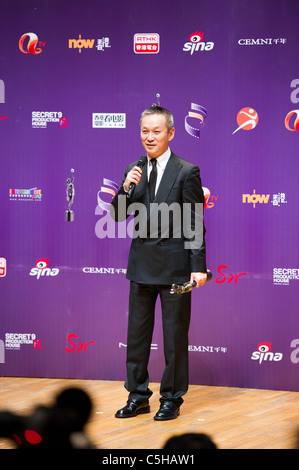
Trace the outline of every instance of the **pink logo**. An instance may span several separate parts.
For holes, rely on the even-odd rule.
[[[95,344],[95,341],[91,341],[87,343],[85,342],[74,342],[70,339],[74,338],[78,338],[78,336],[74,334],[69,334],[71,335],[68,335],[67,339],[70,344],[69,345],[65,350],[67,352],[78,352],[82,350],[84,351],[82,352],[86,352],[87,347],[92,344]]]
[[[198,31],[197,31],[193,33],[192,33],[189,38],[189,41],[193,43],[197,43],[201,41],[202,41],[203,37],[203,33]]]
[[[217,270],[218,272],[221,276],[215,279],[215,282],[218,283],[222,283],[227,282],[227,284],[232,282],[233,280],[236,285],[238,280],[241,276],[248,274],[244,272],[244,273],[237,274],[227,273],[226,274],[221,271],[224,269],[229,269],[228,267],[224,265],[220,265]]]
[[[268,352],[271,351],[271,347],[272,343],[264,342],[263,343],[259,343],[257,347],[257,350],[262,353]]]

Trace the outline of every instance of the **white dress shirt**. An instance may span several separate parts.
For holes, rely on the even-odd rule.
[[[165,169],[171,154],[171,152],[170,148],[168,148],[165,153],[156,158],[157,166],[156,164],[157,170],[157,179],[156,183],[155,194],[156,194],[163,175]],[[148,174],[148,180],[152,169],[152,165],[150,162],[150,157],[148,157],[148,166],[147,170]]]

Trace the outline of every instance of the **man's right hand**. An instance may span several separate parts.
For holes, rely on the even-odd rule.
[[[123,186],[125,191],[128,192],[130,184],[133,183],[137,186],[139,183],[141,177],[142,169],[136,166],[127,174],[127,176]]]

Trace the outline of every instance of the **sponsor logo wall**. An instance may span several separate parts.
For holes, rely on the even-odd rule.
[[[0,92],[1,208],[0,253],[1,324],[0,331],[0,376],[64,377],[124,381],[129,282],[126,278],[128,253],[133,234],[132,217],[116,225],[109,215],[110,204],[120,185],[126,166],[144,154],[139,135],[139,120],[142,111],[156,101],[173,112],[176,132],[170,147],[175,154],[199,166],[205,198],[204,212],[208,267],[213,273],[212,281],[192,292],[192,316],[189,340],[190,382],[195,384],[276,389],[298,391],[299,337],[298,293],[299,270],[298,183],[299,108],[298,29],[293,20],[299,13],[298,3],[287,0],[264,0],[259,7],[259,21],[254,33],[248,33],[248,24],[256,24],[256,6],[248,0],[241,8],[227,8],[226,2],[217,1],[217,9],[208,0],[181,4],[171,10],[157,0],[132,6],[129,0],[111,4],[102,0],[90,3],[88,15],[82,15],[82,2],[74,0],[70,18],[68,4],[53,0],[49,11],[42,3],[33,11],[23,2],[12,0],[2,6],[3,25],[1,48]],[[163,362],[163,342],[159,304],[150,360],[150,379],[160,382]]]

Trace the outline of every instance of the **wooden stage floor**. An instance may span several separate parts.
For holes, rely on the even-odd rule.
[[[86,428],[87,435],[97,449],[162,449],[165,442],[171,436],[187,432],[196,432],[208,434],[220,449],[295,449],[297,445],[297,434],[299,427],[299,393],[294,392],[191,385],[181,409],[181,415],[175,420],[160,422],[152,420],[159,406],[159,384],[151,384],[150,386],[154,393],[150,402],[151,413],[127,419],[118,419],[114,417],[115,411],[125,405],[127,398],[127,393],[123,386],[123,382],[92,380],[34,378],[18,378],[0,377],[0,410],[9,410],[19,414],[29,414],[38,404],[48,405],[52,403],[57,393],[68,387],[79,387],[87,392],[93,403],[93,411]],[[10,441],[0,438],[0,449],[13,449]]]

